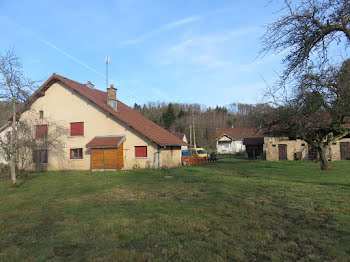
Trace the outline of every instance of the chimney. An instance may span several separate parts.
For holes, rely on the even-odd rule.
[[[107,104],[113,108],[115,110],[117,110],[117,99],[116,97],[117,93],[117,89],[113,87],[115,86],[112,84],[111,83],[110,88],[107,88]]]
[[[91,89],[94,89],[94,84],[92,84],[89,80],[86,85],[88,87]]]

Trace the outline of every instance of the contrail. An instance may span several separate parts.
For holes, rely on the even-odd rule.
[[[99,72],[85,63],[76,58],[58,47],[51,43],[43,39],[36,33],[30,29],[22,25],[17,23],[11,19],[9,17],[0,15],[0,18],[4,18],[7,22],[20,29],[26,33],[32,36],[41,42],[50,47],[56,50],[67,57],[79,64],[83,66],[93,72],[105,79],[107,79],[105,75]],[[116,84],[117,84],[113,79],[109,79]]]
[[[105,75],[97,71],[85,63],[79,60],[68,53],[61,49],[49,42],[45,40],[38,38],[38,40],[50,47],[58,51],[62,54],[81,65],[97,74],[105,79],[106,77]],[[110,80],[114,81],[111,79],[110,79]]]

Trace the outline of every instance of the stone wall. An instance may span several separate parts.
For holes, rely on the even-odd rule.
[[[266,154],[266,160],[273,161],[279,161],[279,152],[278,145],[283,144],[287,145],[287,160],[295,160],[295,154],[300,152],[302,161],[308,159],[308,144],[304,141],[300,139],[293,140],[289,140],[288,137],[264,137],[264,150]],[[340,151],[340,142],[350,142],[350,138],[345,138],[333,143],[327,153],[329,160],[333,161],[337,160],[341,160]]]

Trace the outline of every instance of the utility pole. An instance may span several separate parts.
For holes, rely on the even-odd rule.
[[[109,58],[107,55],[105,59],[106,67],[106,90],[109,86],[108,85],[108,70]]]
[[[190,125],[190,148],[192,148],[192,125]]]
[[[195,126],[194,115],[192,112],[193,127],[193,137],[194,143],[193,141],[194,148],[197,148],[196,143],[196,135]]]

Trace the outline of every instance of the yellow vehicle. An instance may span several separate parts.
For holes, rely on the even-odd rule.
[[[192,151],[192,156],[204,157],[208,157],[208,155],[205,149],[201,148],[193,148]]]

